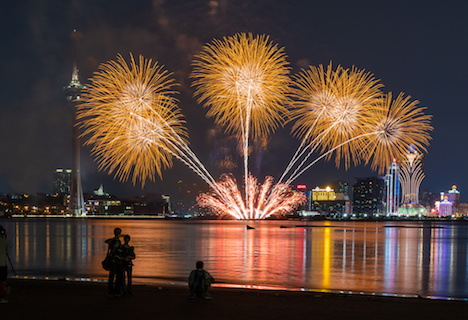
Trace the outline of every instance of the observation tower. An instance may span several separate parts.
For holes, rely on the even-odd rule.
[[[76,63],[76,52],[74,52],[74,56],[72,76],[71,82],[64,88],[66,97],[67,97],[69,107],[72,108],[72,162],[71,185],[70,192],[69,213],[75,216],[80,216],[85,215],[83,191],[82,189],[80,169],[80,153],[79,130],[76,124],[76,104],[79,103],[81,91],[85,87],[80,82],[78,76],[78,69]],[[75,34],[76,30],[73,33]]]

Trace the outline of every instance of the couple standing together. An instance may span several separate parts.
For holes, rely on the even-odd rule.
[[[111,262],[108,281],[108,295],[112,297],[117,296],[121,296],[121,291],[125,295],[132,295],[132,273],[133,259],[135,259],[134,247],[129,245],[130,237],[129,235],[121,235],[122,232],[120,228],[114,228],[114,237],[106,240],[105,243],[108,244],[108,248],[107,255],[111,257]],[[123,237],[124,242],[122,245],[120,238]]]

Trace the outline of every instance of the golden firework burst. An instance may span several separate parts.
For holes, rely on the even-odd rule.
[[[351,159],[358,163],[360,158],[356,156],[361,146],[361,140],[352,138],[360,135],[363,131],[363,118],[369,115],[367,111],[370,107],[381,94],[380,88],[383,86],[371,74],[357,68],[345,69],[340,66],[333,70],[331,62],[326,69],[323,65],[316,67],[310,66],[308,70],[304,70],[295,77],[295,85],[290,93],[294,100],[291,118],[295,121],[292,129],[295,134],[314,146],[320,145],[323,153],[340,145],[335,151],[335,160],[337,167],[342,159],[346,168],[350,165]],[[333,152],[328,154],[327,159],[332,156]]]
[[[200,54],[195,57],[191,76],[194,80],[193,84],[196,88],[195,95],[199,95],[198,102],[209,108],[207,115],[215,118],[216,123],[225,127],[227,132],[232,132],[244,138],[245,130],[249,131],[249,126],[254,137],[261,137],[269,134],[282,124],[288,109],[284,106],[289,88],[290,80],[288,63],[283,49],[278,47],[270,42],[268,36],[254,36],[250,34],[241,33],[219,40],[215,40],[210,44],[206,45]],[[246,125],[246,119],[250,119]]]
[[[174,95],[176,91],[172,89],[176,84],[169,73],[156,63],[141,56],[137,62],[130,53],[130,60],[128,64],[120,54],[116,60],[102,64],[91,79],[91,83],[82,96],[82,103],[78,105],[78,115],[79,125],[84,128],[83,135],[88,138],[85,144],[92,145],[92,153],[96,156],[100,169],[106,169],[122,181],[127,181],[131,175],[134,185],[139,180],[144,187],[146,179],[154,180],[156,173],[161,177],[164,169],[172,166],[172,155],[179,153],[176,146],[179,141],[186,142],[187,135],[183,120]]]
[[[394,158],[399,159],[405,154],[411,145],[419,152],[426,152],[426,148],[431,138],[429,132],[433,130],[430,124],[432,116],[424,113],[425,108],[418,105],[420,101],[410,101],[411,97],[400,93],[393,101],[391,92],[378,100],[378,102],[369,112],[373,114],[366,119],[365,127],[368,134],[364,135],[362,152],[366,163],[371,162],[371,169],[378,169],[381,174],[388,168]]]

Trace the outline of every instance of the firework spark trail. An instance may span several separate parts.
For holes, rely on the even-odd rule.
[[[152,178],[151,173],[154,166],[159,167],[159,161],[163,161],[164,166],[170,166],[169,154],[180,160],[196,173],[211,186],[216,182],[190,148],[182,136],[186,135],[185,130],[181,126],[181,116],[175,104],[175,99],[170,96],[176,91],[170,89],[174,84],[166,71],[140,56],[138,65],[130,54],[131,60],[129,66],[120,55],[117,60],[101,66],[100,72],[96,73],[88,92],[83,95],[83,102],[79,110],[79,117],[85,130],[84,135],[91,135],[86,144],[94,144],[93,153],[97,155],[100,162],[100,168],[108,167],[110,172],[116,170],[116,176],[125,181],[129,176],[133,165],[133,180],[135,184],[137,178],[141,179],[143,185],[146,178]],[[141,157],[133,155],[133,151],[137,151],[137,155],[150,158],[142,164]]]
[[[217,194],[209,193],[202,194],[198,196],[197,201],[200,206],[209,208],[218,214],[231,216],[237,219],[249,220],[254,219],[264,219],[276,214],[286,213],[291,211],[306,201],[306,196],[299,192],[293,191],[289,186],[282,184],[279,188],[273,189],[273,177],[267,177],[264,182],[259,188],[257,179],[249,174],[247,189],[249,192],[249,202],[246,207],[234,178],[225,174],[217,184],[216,187],[221,193],[225,195],[225,199],[220,199]]]
[[[342,154],[346,163],[350,160],[350,153],[355,154],[354,146],[346,146],[354,141],[353,137],[360,131],[360,121],[363,117],[364,109],[380,95],[379,89],[381,85],[368,73],[355,69],[344,69],[339,65],[334,72],[331,63],[326,70],[322,65],[317,68],[311,66],[309,70],[304,70],[296,77],[296,85],[291,95],[298,100],[294,105],[293,118],[297,120],[293,128],[299,136],[305,132],[299,147],[280,178],[280,183],[285,178],[287,173],[292,170],[298,161],[300,161],[296,168],[286,180],[286,184],[290,183],[312,165],[307,165],[305,170],[302,169],[317,148],[322,145],[322,152],[327,146],[333,150],[325,152],[320,158],[329,157],[335,150],[337,154],[336,159],[338,164]],[[318,160],[311,162],[316,164]],[[309,144],[305,143],[310,140]]]
[[[400,93],[396,99],[392,101],[392,93],[385,95],[369,110],[374,116],[368,118],[365,124],[365,132],[341,143],[320,156],[295,175],[290,177],[286,184],[290,183],[317,162],[344,145],[360,139],[365,146],[362,150],[367,151],[361,154],[366,164],[372,161],[373,168],[378,169],[382,172],[388,167],[393,158],[400,157],[403,153],[410,145],[414,145],[421,150],[425,151],[424,145],[428,144],[430,137],[428,132],[432,130],[430,123],[431,116],[423,114],[424,107],[418,107],[418,101],[410,102],[410,96],[404,97],[404,93]]]
[[[292,112],[292,119],[296,120],[293,127],[296,136],[300,136],[312,129],[310,137],[305,136],[304,139],[310,139],[318,135],[328,128],[332,127],[332,131],[326,135],[326,139],[321,144],[322,152],[350,139],[364,129],[362,124],[368,115],[367,111],[381,95],[380,87],[382,86],[371,74],[355,68],[345,69],[338,65],[334,71],[331,64],[326,68],[322,65],[304,70],[295,77],[295,86],[292,91],[292,96],[295,100]],[[344,160],[344,167],[348,167],[351,159],[356,153],[359,145],[353,144],[348,144],[336,150],[335,162],[337,166]]]
[[[303,157],[301,162],[290,176],[295,176],[296,174],[303,166],[316,150],[327,134],[332,128],[335,124],[332,125],[332,126],[318,135],[315,139],[311,141],[308,145],[304,146],[306,140],[303,139],[294,156],[283,173],[279,181],[280,184],[288,172],[293,169],[295,164]],[[290,184],[294,179],[288,178],[286,184]],[[304,158],[303,156],[307,150],[309,151]],[[337,149],[336,147],[333,151]]]
[[[160,118],[161,122],[165,125],[172,134],[172,135],[167,137],[166,143],[173,148],[169,148],[162,144],[157,143],[156,141],[147,137],[147,133],[156,131],[151,128],[152,123],[149,123],[150,127],[145,130],[139,138],[142,141],[146,141],[155,145],[160,148],[165,150],[178,159],[186,165],[192,170],[200,176],[210,187],[214,187],[215,180],[196,156],[187,145],[175,131],[170,128],[170,123],[167,123],[164,119]],[[148,122],[148,119],[142,117],[138,115],[134,115],[141,119],[142,122]],[[176,141],[172,141],[171,137],[172,138],[176,138]],[[160,117],[159,113],[157,117]]]
[[[193,62],[194,70],[191,77],[195,79],[193,85],[198,88],[194,94],[199,95],[199,102],[210,108],[207,115],[214,117],[216,122],[226,127],[227,132],[232,131],[238,135],[243,147],[245,199],[246,205],[250,203],[248,159],[249,155],[249,140],[251,131],[255,137],[265,136],[270,133],[283,122],[287,109],[282,105],[287,99],[286,94],[289,88],[289,70],[283,49],[279,49],[270,42],[267,36],[255,36],[241,33],[221,40],[214,40],[212,44],[206,45],[202,51]]]

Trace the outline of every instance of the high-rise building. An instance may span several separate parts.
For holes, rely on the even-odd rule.
[[[349,201],[349,185],[347,182],[343,181],[333,181],[330,186],[334,189],[337,201],[338,200],[344,200]]]
[[[395,158],[392,163],[389,167],[386,174],[385,179],[385,213],[387,216],[392,215],[398,212],[400,191],[399,168]]]
[[[76,105],[79,101],[81,92],[84,87],[80,82],[78,76],[78,69],[76,63],[76,48],[74,48],[74,58],[72,76],[70,84],[64,88],[69,107],[72,108],[72,169],[69,211],[72,215],[84,215],[85,213],[83,193],[81,181],[80,166],[80,152],[79,131],[76,125]],[[76,32],[74,31],[74,37]]]
[[[436,192],[432,192],[427,189],[423,189],[421,193],[420,198],[420,204],[427,208],[430,211],[435,208],[435,203],[440,200],[440,194]]]
[[[400,178],[402,190],[402,198],[401,202],[404,204],[412,203],[419,204],[419,188],[421,183],[425,176],[423,172],[423,156],[415,150],[414,146],[410,146],[405,159],[400,167]]]
[[[71,174],[72,170],[71,169],[66,169],[59,168],[54,171],[53,187],[53,193],[60,194],[70,194],[71,182]]]
[[[353,214],[359,215],[363,215],[372,216],[381,214],[383,210],[384,182],[383,178],[373,177],[369,177],[367,178],[356,178],[356,182],[353,186]]]
[[[312,206],[311,207],[312,199],[312,191],[308,190],[307,185],[303,184],[298,184],[296,187],[296,191],[303,193],[307,198],[307,202],[304,204],[303,204],[296,209],[299,211],[309,211],[310,213]]]

